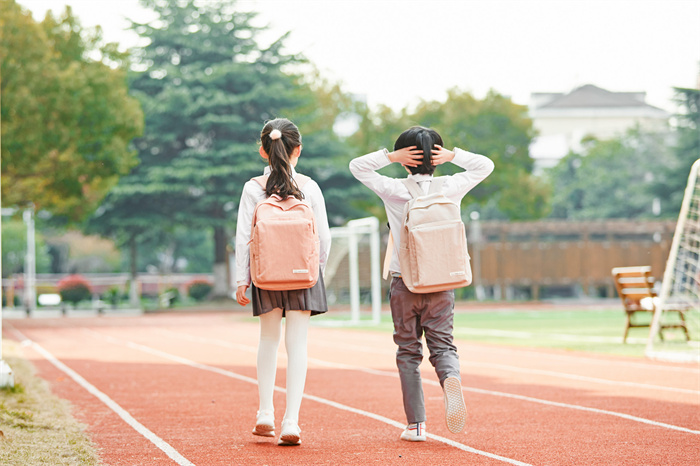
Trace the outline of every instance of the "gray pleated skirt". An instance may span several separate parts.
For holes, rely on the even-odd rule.
[[[254,316],[259,316],[271,311],[276,308],[282,308],[283,314],[288,310],[310,310],[312,316],[324,313],[328,310],[325,287],[322,274],[320,272],[317,283],[312,287],[307,289],[283,291],[272,291],[259,289],[255,285],[251,283],[252,307]]]

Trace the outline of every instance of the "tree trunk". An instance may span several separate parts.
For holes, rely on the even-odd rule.
[[[231,291],[229,281],[228,260],[228,254],[227,247],[228,239],[224,226],[216,226],[214,229],[214,264],[213,268],[214,282],[213,296],[216,298],[231,297]]]

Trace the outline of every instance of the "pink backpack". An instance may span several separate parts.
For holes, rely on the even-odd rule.
[[[273,195],[257,204],[253,215],[250,248],[250,267],[252,280],[256,287],[265,290],[294,290],[310,288],[317,283],[319,271],[319,240],[313,211],[309,205],[291,196],[284,200],[279,195]],[[297,173],[295,180],[300,190],[310,178]],[[265,189],[268,175],[252,178]]]
[[[423,193],[418,183],[411,179],[405,179],[404,183],[412,197],[407,203],[404,209],[404,221],[400,237],[399,256],[402,278],[407,288],[414,293],[430,293],[468,286],[472,280],[472,275],[467,247],[465,227],[460,214],[460,206],[449,199],[441,192],[442,182],[441,178],[433,178],[428,195]]]

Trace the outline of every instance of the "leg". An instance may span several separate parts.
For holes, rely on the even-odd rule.
[[[411,293],[400,278],[393,278],[391,286],[390,304],[394,326],[394,340],[398,347],[396,355],[396,360],[401,383],[405,413],[409,424],[425,422],[426,418],[420,367],[423,358],[421,337],[422,333],[419,311],[422,300],[421,296]]]
[[[429,359],[435,370],[441,385],[447,377],[455,377],[461,380],[459,360],[456,347],[453,342],[454,291],[453,290],[426,295],[427,306],[421,317],[421,324],[425,333],[426,343],[430,353]]]
[[[287,406],[282,425],[280,437],[278,444],[283,445],[297,445],[301,443],[300,435],[301,431],[298,425],[298,419],[305,383],[307,368],[307,341],[308,325],[311,311],[286,311],[285,342],[288,359],[286,393]]]
[[[286,393],[287,404],[284,419],[298,421],[300,407],[304,389],[307,370],[307,341],[308,327],[311,311],[286,311],[285,343],[288,357]]]
[[[273,398],[277,365],[277,353],[279,345],[281,332],[282,310],[277,307],[271,311],[260,316],[260,337],[257,358],[257,371],[259,398],[259,411],[274,411]]]
[[[422,322],[425,332],[427,345],[430,352],[430,361],[434,368],[444,391],[445,411],[445,418],[449,430],[454,433],[459,433],[464,429],[466,421],[466,408],[462,392],[459,361],[453,337],[454,291],[447,291],[426,295],[427,304],[422,316]]]

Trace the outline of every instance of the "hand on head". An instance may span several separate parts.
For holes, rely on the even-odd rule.
[[[435,144],[433,149],[431,151],[431,165],[436,166],[453,160],[455,153],[446,149],[439,145]]]
[[[388,154],[389,160],[393,162],[397,162],[405,166],[415,167],[421,165],[423,160],[423,151],[415,147],[417,146],[409,146],[394,151]]]

